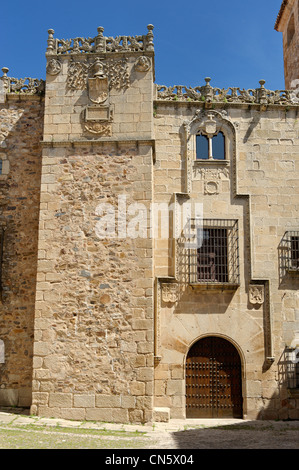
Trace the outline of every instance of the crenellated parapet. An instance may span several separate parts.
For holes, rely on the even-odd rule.
[[[193,88],[180,85],[170,86],[156,85],[157,95],[157,100],[176,101],[195,101],[207,104],[218,103],[257,104],[262,106],[273,105],[299,105],[299,90],[277,90],[273,91],[265,88],[265,80],[259,80],[260,87],[251,89],[242,89],[238,87],[219,88],[210,86],[211,78],[205,78],[206,84],[202,86],[198,86]]]
[[[103,36],[104,28],[102,27],[97,27],[98,33],[96,37],[92,38],[77,37],[72,39],[58,39],[54,38],[54,29],[48,29],[48,39],[47,56],[52,55],[74,54],[81,53],[132,52],[137,52],[154,51],[153,36],[153,25],[147,25],[148,33],[145,35],[125,36],[109,37]]]

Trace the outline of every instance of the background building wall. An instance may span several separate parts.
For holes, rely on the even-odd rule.
[[[34,95],[30,96],[10,93],[6,96],[6,100],[0,104],[0,116],[1,140],[0,157],[2,161],[2,174],[0,174],[0,225],[4,230],[2,270],[2,288],[0,304],[0,338],[3,342],[4,348],[4,363],[0,364],[1,383],[0,388],[0,405],[13,406],[30,406],[31,402],[33,347],[37,255],[37,235],[38,231],[41,166],[41,145],[44,105],[42,97]]]
[[[283,1],[275,26],[275,29],[283,34],[284,71],[285,79],[285,89],[291,89],[298,88],[299,72],[298,55],[299,57],[299,7],[298,0]]]

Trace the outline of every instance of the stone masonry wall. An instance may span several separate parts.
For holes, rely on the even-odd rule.
[[[186,148],[185,127],[196,115],[200,106],[189,103],[170,103],[155,101],[156,162],[154,169],[154,198],[156,202],[170,204],[176,192],[180,200],[201,202],[203,206],[203,217],[217,219],[237,219],[239,228],[240,286],[237,290],[206,290],[190,287],[183,277],[187,266],[174,250],[174,241],[156,239],[155,244],[155,275],[158,279],[156,319],[156,353],[158,361],[155,370],[155,407],[169,410],[170,418],[185,418],[185,362],[188,351],[192,344],[205,335],[221,336],[232,342],[238,350],[242,362],[243,400],[243,415],[252,418],[275,419],[298,418],[296,399],[289,394],[286,376],[285,348],[293,342],[298,330],[298,277],[281,276],[280,259],[281,240],[287,230],[298,230],[298,153],[299,133],[297,107],[289,111],[281,107],[271,108],[264,111],[238,106],[225,106],[225,113],[235,127],[236,147],[230,146],[227,153],[228,164],[199,162],[191,163],[192,169],[186,179]],[[259,304],[252,303],[249,296],[250,284],[263,284],[266,299]],[[173,297],[163,295],[163,285],[173,281],[178,286]],[[211,112],[215,116],[222,111],[220,106],[214,106],[205,112],[207,121]],[[189,198],[183,195],[188,191],[186,182],[189,178],[190,186]],[[267,354],[273,355],[275,363],[267,362]],[[223,131],[228,135],[231,127],[223,125]]]
[[[45,416],[59,416],[67,418],[121,422],[146,422],[151,420],[153,409],[153,261],[149,219],[145,225],[145,237],[136,237],[127,232],[131,222],[137,226],[138,208],[141,204],[149,216],[152,197],[152,175],[153,153],[152,134],[153,54],[146,49],[149,40],[143,36],[136,45],[132,37],[123,39],[123,45],[119,45],[119,38],[112,47],[102,35],[103,28],[99,28],[95,48],[84,49],[81,53],[70,48],[69,53],[63,54],[49,35],[45,106],[45,120],[43,150],[35,328],[33,392],[32,412]],[[100,234],[106,217],[109,227]]]
[[[39,255],[35,331],[33,412],[47,416],[59,416],[77,419],[104,420],[121,422],[149,420],[152,412],[153,360],[153,333],[152,248],[150,238],[141,239],[98,237],[96,229],[101,218],[96,207],[101,203],[110,204],[115,210],[117,229],[119,204],[118,197],[125,194],[128,205],[139,202],[147,203],[151,188],[151,146],[145,146],[137,152],[135,143],[119,144],[104,143],[95,145],[78,146],[74,149],[48,148],[43,160],[43,167],[39,240]]]
[[[33,334],[36,279],[38,226],[41,167],[41,150],[40,141],[42,137],[43,115],[44,108],[42,97],[13,95],[7,95],[6,101],[0,105],[0,130],[1,138],[0,157],[3,161],[0,179],[0,227],[5,227],[2,270],[2,302],[0,299],[0,339],[4,342],[5,356],[5,362],[0,364],[0,405],[13,406],[31,406]]]

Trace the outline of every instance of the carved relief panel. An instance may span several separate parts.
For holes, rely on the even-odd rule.
[[[264,302],[264,286],[262,285],[250,285],[249,288],[249,300],[251,304],[255,304],[262,305]]]

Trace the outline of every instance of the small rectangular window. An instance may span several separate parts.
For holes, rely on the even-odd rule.
[[[2,170],[3,164],[2,160],[0,158],[0,176],[2,174]]]

